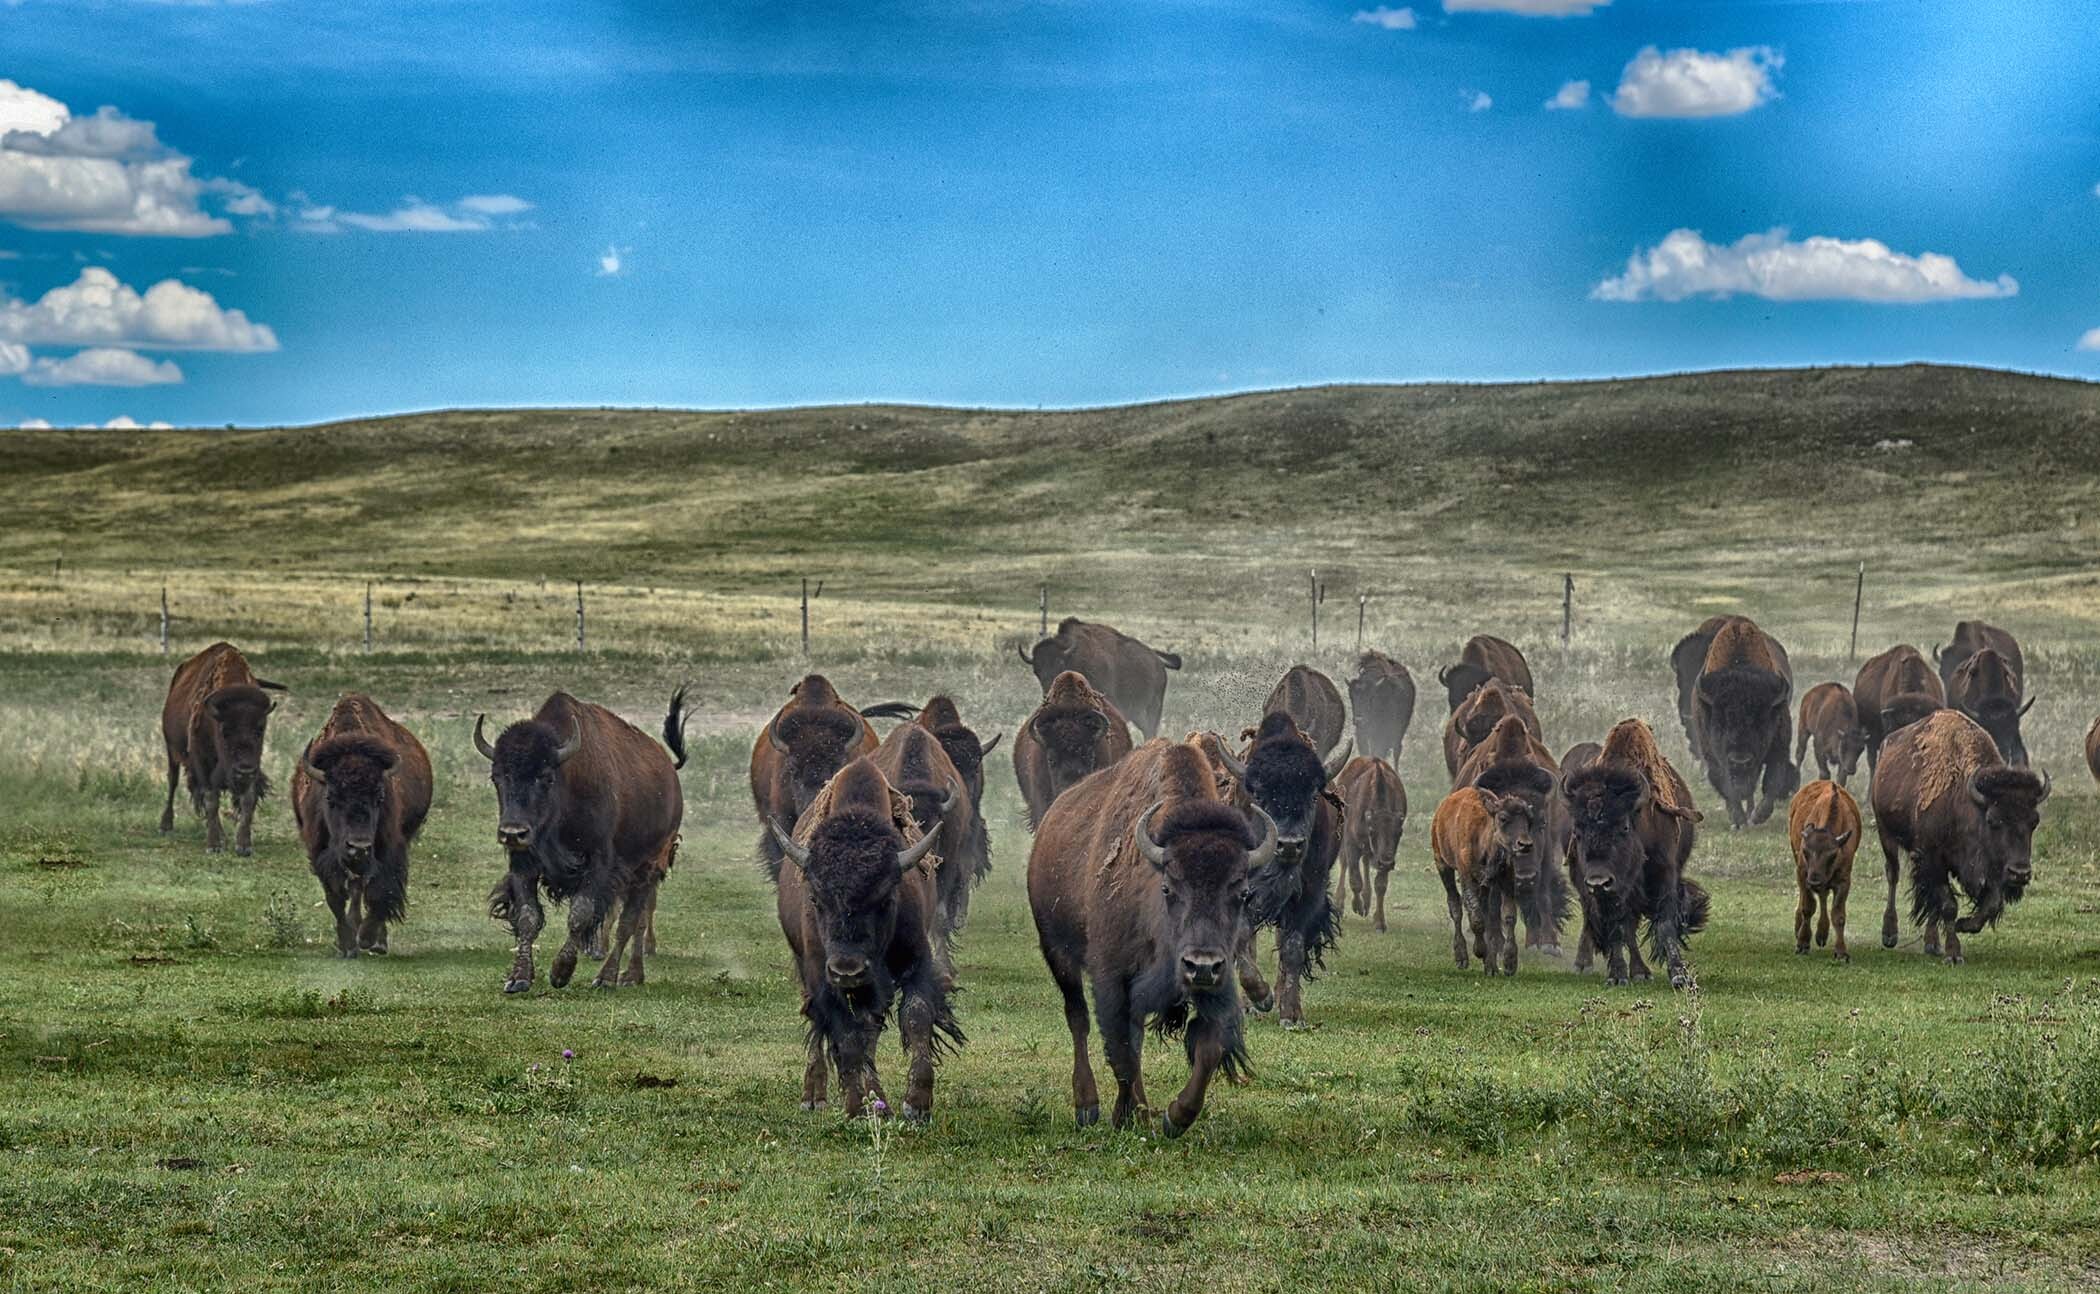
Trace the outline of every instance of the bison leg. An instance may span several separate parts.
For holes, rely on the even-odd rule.
[[[1223,1026],[1200,1015],[1190,1021],[1187,1032],[1190,1073],[1184,1086],[1171,1101],[1162,1118],[1161,1133],[1169,1139],[1178,1137],[1192,1126],[1201,1113],[1210,1083],[1224,1061],[1226,1050]]]
[[[357,951],[355,927],[349,919],[345,879],[339,870],[325,863],[320,878],[325,897],[335,921],[338,952],[344,958],[354,957]]]
[[[603,921],[608,902],[592,892],[576,894],[570,903],[567,926],[567,936],[550,969],[550,987],[564,988],[571,980],[579,957]]]
[[[1485,962],[1490,957],[1480,887],[1470,879],[1460,878],[1460,889],[1462,905],[1473,931],[1472,944],[1473,954]],[[1493,967],[1491,963],[1486,968],[1489,973],[1493,973]]]
[[[638,932],[632,948],[628,970],[621,977],[621,986],[638,986],[644,983],[644,956],[654,954],[653,923],[662,881],[658,877],[650,883],[638,925]]]
[[[260,773],[247,790],[237,794],[235,804],[237,818],[233,853],[240,857],[252,856],[252,830],[253,820],[260,794]]]
[[[1376,932],[1386,932],[1388,928],[1385,910],[1385,901],[1389,878],[1393,867],[1392,861],[1387,861],[1376,868],[1374,885],[1375,895],[1375,912],[1373,927]]]
[[[1831,922],[1830,915],[1831,891],[1827,888],[1817,896],[1817,920],[1815,934],[1815,942],[1818,947],[1828,946]]]
[[[534,977],[534,944],[544,924],[544,914],[540,901],[536,876],[513,869],[506,877],[508,912],[516,942],[514,960],[503,985],[503,991],[508,994],[524,992],[531,987]]]
[[[1468,969],[1469,961],[1464,925],[1465,917],[1465,906],[1454,871],[1439,867],[1439,876],[1447,895],[1447,909],[1453,928],[1453,954],[1457,969]]]
[[[1264,1014],[1276,1008],[1276,996],[1261,974],[1257,959],[1254,930],[1249,928],[1243,934],[1235,956],[1237,972],[1243,994],[1248,1004],[1256,1013]]]
[[[635,940],[646,906],[646,898],[631,888],[622,903],[609,954],[604,959],[593,981],[593,988],[616,989],[621,982],[620,963],[630,943]],[[603,926],[610,923],[600,922],[596,942],[604,943]]]
[[[1517,973],[1519,954],[1516,933],[1519,904],[1515,893],[1497,890],[1493,899],[1493,905],[1499,915],[1503,956],[1503,975],[1512,977]]]
[[[1078,968],[1063,964],[1045,947],[1045,957],[1063,1000],[1065,1017],[1073,1044],[1072,1088],[1076,1122],[1082,1128],[1098,1123],[1100,1115],[1098,1093],[1088,1050],[1089,1023],[1085,998]]]
[[[366,909],[363,878],[353,875],[348,878],[347,889],[346,919],[354,934],[354,945],[347,955],[356,956],[356,944],[361,943],[366,921]]]
[[[1877,820],[1877,830],[1885,858],[1885,871],[1887,886],[1887,897],[1881,939],[1884,948],[1893,949],[1897,946],[1899,931],[1896,904],[1896,894],[1901,868],[1901,859],[1898,843],[1886,825]]]
[[[1302,986],[1308,963],[1305,935],[1299,930],[1279,928],[1277,936],[1279,968],[1277,987],[1280,1021],[1285,1029],[1305,1028],[1302,1007]]]
[[[828,1104],[827,1090],[829,1073],[823,1035],[813,1029],[808,1039],[803,1091],[800,1109],[811,1111],[824,1109]]]
[[[172,834],[174,827],[174,805],[178,790],[182,766],[180,760],[170,752],[167,759],[167,770],[168,786],[166,803],[159,824],[160,834]]]
[[[1109,1065],[1117,1080],[1118,1094],[1111,1118],[1112,1128],[1127,1128],[1140,1106],[1142,1033],[1140,1021],[1132,1021],[1128,997],[1128,985],[1119,980],[1098,980],[1094,983],[1096,1012]]]
[[[221,791],[214,788],[209,790],[206,796],[205,818],[207,831],[207,851],[211,853],[223,852],[225,848],[225,839],[220,814]]]
[[[919,984],[906,990],[899,1016],[899,1028],[908,1066],[907,1086],[900,1113],[906,1121],[920,1123],[928,1121],[933,1107],[935,1071],[934,1048],[935,1007],[925,985]]]
[[[1635,982],[1646,982],[1652,979],[1652,971],[1645,961],[1638,944],[1638,919],[1630,916],[1623,921],[1622,938],[1628,961],[1630,979]]]
[[[1838,961],[1850,961],[1845,938],[1846,906],[1850,885],[1849,878],[1838,881],[1829,903],[1829,918],[1835,933],[1834,955]]]
[[[647,955],[654,956],[657,952],[657,939],[654,924],[656,897],[655,889],[652,889],[649,908],[645,920],[643,938],[643,950]]]
[[[1805,882],[1798,885],[1795,918],[1796,950],[1798,956],[1809,953],[1811,918],[1816,910],[1816,898]]]
[[[1629,948],[1629,940],[1619,921],[1613,920],[1603,924],[1599,932],[1599,949],[1606,959],[1606,980],[1609,985],[1622,986],[1630,983],[1626,954]],[[1633,956],[1639,956],[1636,949]]]

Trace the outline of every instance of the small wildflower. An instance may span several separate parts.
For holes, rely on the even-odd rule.
[[[539,1072],[541,1069],[541,1065],[535,1062],[529,1066],[529,1072]]]
[[[565,1061],[570,1061],[574,1059],[575,1054],[573,1050],[565,1048],[562,1052],[562,1056]]]
[[[887,1113],[888,1107],[885,1101],[878,1097],[873,1102],[873,1109],[878,1114]]]

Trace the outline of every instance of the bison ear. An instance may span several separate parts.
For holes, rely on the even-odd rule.
[[[1841,849],[1852,836],[1852,832],[1848,830],[1833,837],[1833,845]]]

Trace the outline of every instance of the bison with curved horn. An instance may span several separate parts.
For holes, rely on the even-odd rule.
[[[1091,623],[1068,617],[1060,622],[1054,634],[1039,641],[1032,650],[1016,646],[1021,660],[1031,668],[1046,695],[1056,677],[1068,671],[1077,672],[1109,699],[1148,741],[1158,734],[1167,684],[1166,671],[1182,668],[1181,656],[1158,650],[1108,625]]]
[[[1934,712],[1947,704],[1943,683],[1916,648],[1908,644],[1900,644],[1865,661],[1856,675],[1853,692],[1858,715],[1866,734],[1866,753],[1870,774],[1877,768],[1883,744],[1893,732]]]
[[[1026,806],[1028,828],[1035,830],[1054,801],[1088,776],[1128,755],[1133,747],[1127,722],[1117,706],[1076,671],[1066,671],[1052,681],[1040,705],[1016,732],[1013,759],[1017,781]]]
[[[286,691],[283,685],[257,678],[240,649],[219,641],[182,663],[173,676],[163,709],[162,726],[167,762],[168,794],[158,828],[164,836],[174,829],[174,804],[180,779],[187,777],[194,810],[206,820],[208,852],[219,852],[226,848],[219,807],[223,794],[234,796],[236,819],[234,852],[243,858],[252,854],[252,825],[256,805],[269,789],[269,779],[261,767],[268,718],[279,703],[266,693]]]
[[[792,687],[789,698],[755,738],[749,768],[751,792],[760,821],[759,855],[769,878],[777,877],[780,853],[769,823],[790,831],[819,791],[851,759],[872,753],[880,743],[868,717],[909,718],[917,707],[894,702],[859,710],[845,702],[827,678],[811,673]]]
[[[2030,762],[2021,729],[2021,721],[2037,697],[2024,693],[2022,679],[2011,659],[1993,647],[1984,647],[1963,660],[1948,680],[1947,699],[1950,706],[1969,717],[1990,734],[2008,764],[2022,768]]]
[[[1535,696],[1532,674],[1522,653],[1516,646],[1501,638],[1483,634],[1474,636],[1465,643],[1458,662],[1439,671],[1438,682],[1446,687],[1449,707],[1454,712],[1474,690],[1491,679],[1498,679],[1530,696]]]
[[[339,956],[388,953],[388,925],[405,917],[411,845],[428,813],[432,798],[433,772],[424,746],[368,696],[352,693],[340,698],[294,770],[290,796],[296,824],[335,921]]]
[[[1289,669],[1268,696],[1263,708],[1264,713],[1286,712],[1325,758],[1342,739],[1347,717],[1341,692],[1327,675],[1301,663]]]

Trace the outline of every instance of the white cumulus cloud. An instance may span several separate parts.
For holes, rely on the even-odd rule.
[[[180,368],[171,361],[156,361],[129,349],[100,347],[80,351],[64,359],[38,358],[23,376],[24,383],[33,386],[70,386],[85,385],[131,387],[180,383],[184,380]]]
[[[129,415],[119,415],[100,425],[101,429],[114,430],[135,430],[139,429],[166,430],[172,429],[172,424],[157,420],[147,424],[141,424]]]
[[[531,210],[534,204],[510,194],[491,194],[487,195],[469,195],[460,199],[457,206],[464,210],[490,216],[515,215]]]
[[[1748,235],[1729,245],[1708,243],[1696,230],[1675,229],[1654,247],[1634,252],[1622,274],[1602,281],[1591,292],[1593,299],[1609,301],[1681,301],[1692,297],[1723,298],[1744,294],[1774,301],[1838,300],[1893,304],[2010,297],[2018,293],[2018,282],[2007,274],[1988,282],[1967,277],[1953,258],[1939,253],[1903,254],[1874,239],[1847,240],[1820,236],[1792,241],[1783,229]]]
[[[30,369],[31,357],[27,347],[17,343],[0,341],[0,376],[16,376]]]
[[[1613,0],[1444,0],[1444,9],[1448,12],[1496,12],[1531,17],[1555,17],[1588,16],[1596,10],[1610,5]]]
[[[10,80],[0,80],[0,218],[30,228],[130,235],[201,237],[231,232],[230,220],[206,210],[200,202],[206,193],[231,193],[234,214],[257,214],[247,186],[194,175],[192,159],[160,142],[153,123],[131,119],[112,106],[103,106],[91,115],[77,116],[62,102]]]
[[[41,418],[28,418],[18,424],[18,429],[27,430],[42,430],[51,429],[52,425],[49,421]]]
[[[2076,344],[2076,349],[2081,351],[2100,352],[2100,327],[2095,327],[2085,332]]]
[[[1699,118],[1738,115],[1758,107],[1777,95],[1772,80],[1784,64],[1781,55],[1767,46],[1737,48],[1724,54],[1681,48],[1666,53],[1651,45],[1640,50],[1625,68],[1613,99],[1613,108],[1622,116],[1650,118]]]
[[[625,270],[624,255],[632,249],[608,246],[598,259],[598,277],[609,277],[621,275]]]
[[[1554,111],[1579,110],[1587,106],[1590,98],[1591,84],[1588,80],[1571,80],[1564,83],[1552,98],[1544,103],[1545,110]]]
[[[269,325],[252,322],[240,309],[222,308],[210,294],[174,279],[161,280],[140,294],[102,266],[87,266],[73,283],[52,289],[32,303],[0,295],[0,339],[19,343],[252,352],[277,350],[278,340]]]
[[[1411,7],[1394,8],[1381,6],[1375,9],[1357,11],[1352,18],[1352,22],[1380,27],[1386,30],[1413,30],[1418,23]]]

